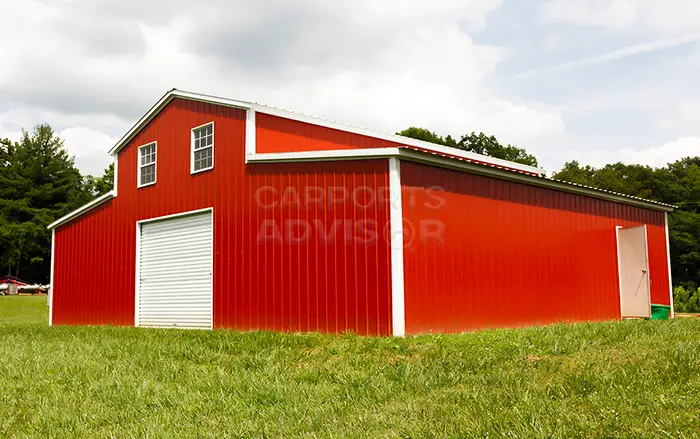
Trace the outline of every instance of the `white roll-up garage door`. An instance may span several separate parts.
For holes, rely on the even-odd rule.
[[[140,238],[138,259],[137,318],[137,326],[158,327],[197,328],[207,329],[212,328],[212,315],[213,231],[211,210],[207,212],[141,223],[139,227]]]

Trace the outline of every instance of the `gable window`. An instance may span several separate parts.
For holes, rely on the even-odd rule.
[[[191,148],[192,152],[191,161],[191,173],[195,173],[211,169],[213,168],[214,140],[214,126],[213,121],[204,125],[192,129],[192,144]]]
[[[138,187],[142,187],[156,183],[156,155],[157,143],[153,142],[139,147],[138,150],[139,163],[138,172]]]

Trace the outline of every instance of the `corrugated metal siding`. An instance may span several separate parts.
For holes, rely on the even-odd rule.
[[[290,186],[302,197],[308,187],[352,191],[363,186],[378,195],[388,188],[388,160],[357,161],[338,163],[257,164],[246,166],[244,162],[245,113],[241,110],[197,102],[175,99],[120,152],[118,171],[119,192],[117,197],[78,219],[58,228],[56,232],[56,247],[54,324],[134,324],[136,221],[214,206],[214,324],[215,328],[268,329],[295,331],[354,331],[364,334],[388,334],[390,330],[390,290],[388,246],[380,239],[366,244],[345,240],[342,229],[337,231],[336,238],[325,244],[319,241],[319,232],[306,241],[257,242],[261,226],[275,220],[284,233],[285,219],[301,220],[315,227],[318,222],[328,230],[335,224],[374,218],[381,225],[389,223],[388,199],[378,200],[366,208],[357,208],[352,199],[331,203],[286,203],[269,207],[264,196],[281,195]],[[190,175],[190,128],[215,121],[215,166],[213,170]],[[157,184],[140,189],[136,187],[137,146],[158,140]],[[282,140],[263,137],[257,139],[259,145]],[[256,201],[256,193],[262,189],[263,204]]]
[[[213,239],[212,212],[201,213],[140,224],[138,284],[138,298],[137,321],[139,326],[158,327],[174,327],[208,329],[212,327],[213,298],[212,291],[213,257]]]
[[[257,153],[273,153],[306,151],[337,150],[365,148],[400,147],[402,144],[358,134],[345,132],[329,128],[258,112],[256,116],[256,127]]]
[[[648,232],[652,303],[669,304],[669,286],[663,213],[571,194],[402,161],[401,170],[405,227],[410,236],[404,252],[406,324],[407,334],[432,331],[451,332],[487,327],[539,324],[563,321],[619,319],[619,290],[616,253],[615,226],[648,225]],[[444,225],[443,243],[434,237],[437,225]],[[427,187],[442,187],[444,191],[425,192]],[[445,203],[437,202],[434,196],[439,196]]]
[[[135,253],[135,243],[134,232],[118,226],[122,217],[113,207],[114,199],[98,207],[79,219],[58,228],[55,232],[55,249],[53,299],[53,324],[91,324],[134,325],[134,294],[126,296],[113,293],[117,291],[124,291],[129,288],[134,292],[134,265],[124,265],[123,255]]]

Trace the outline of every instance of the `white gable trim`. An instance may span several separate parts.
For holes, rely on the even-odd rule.
[[[173,89],[165,94],[161,98],[117,143],[109,152],[109,154],[116,154],[149,122],[173,99],[179,97],[184,99],[197,101],[244,109],[249,109],[251,104],[246,102],[230,99],[183,91]]]

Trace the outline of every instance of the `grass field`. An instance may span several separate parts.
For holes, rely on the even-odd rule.
[[[548,438],[593,437],[700,437],[700,319],[679,319],[672,321],[631,321],[478,332],[466,335],[413,337],[404,339],[344,336],[166,330],[96,327],[47,327],[45,297],[0,297],[0,437],[203,437],[352,437],[373,438],[396,437],[427,438],[497,437]]]

